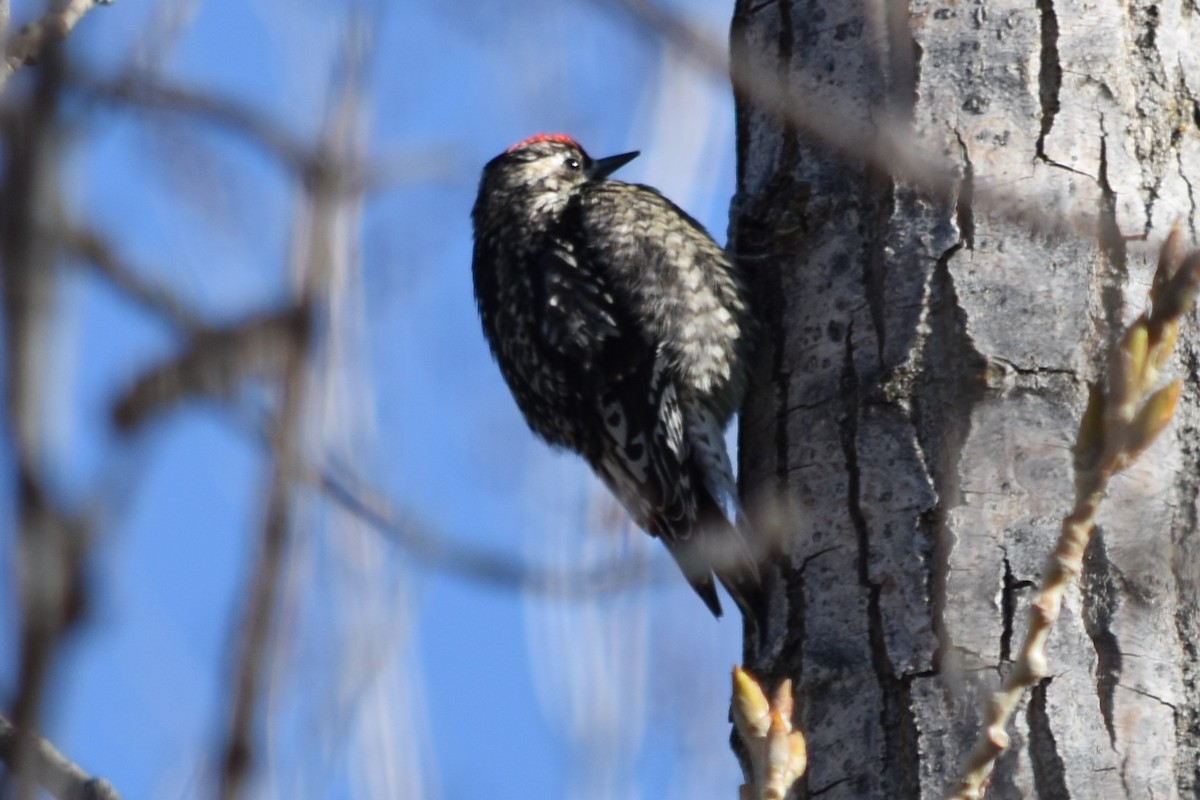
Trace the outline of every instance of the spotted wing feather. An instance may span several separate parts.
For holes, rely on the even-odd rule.
[[[685,417],[676,388],[665,368],[665,358],[654,359],[650,370],[636,372],[601,398],[605,435],[595,467],[599,474],[641,527],[662,540],[692,586],[714,615],[721,615],[721,607],[701,537],[697,536],[702,499],[697,482]]]

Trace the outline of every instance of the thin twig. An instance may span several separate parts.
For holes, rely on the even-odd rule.
[[[122,800],[114,787],[106,780],[93,777],[69,760],[47,740],[35,734],[27,734],[31,752],[28,767],[34,780],[58,800]],[[16,770],[18,762],[18,743],[22,736],[8,720],[0,715],[0,760],[12,771]]]
[[[184,114],[232,130],[280,161],[290,170],[302,175],[320,155],[287,128],[249,106],[232,99],[216,96],[197,89],[164,82],[150,74],[139,73],[127,75],[117,80],[97,79],[84,74],[72,74],[72,84],[102,100],[134,106],[143,109]]]
[[[124,391],[114,405],[113,420],[120,430],[130,431],[140,426],[143,422],[183,401],[201,398],[230,399],[249,377],[272,381],[282,378],[297,335],[307,327],[311,314],[306,308],[288,308],[253,316],[226,327],[208,329],[194,335],[183,352],[149,368]]]
[[[18,800],[33,797],[33,740],[53,659],[63,635],[80,615],[85,601],[81,573],[86,539],[83,526],[57,505],[52,491],[44,483],[50,471],[44,441],[47,425],[44,399],[47,334],[53,306],[56,248],[49,235],[50,221],[57,213],[57,111],[62,88],[61,48],[49,45],[26,109],[5,131],[6,168],[0,192],[0,256],[6,365],[6,411],[16,470],[17,504],[17,556],[13,565],[21,606],[19,667],[10,714],[17,730],[12,772]]]
[[[183,115],[235,133],[245,138],[302,180],[309,180],[317,170],[331,171],[336,177],[336,192],[349,197],[389,187],[419,183],[449,183],[467,178],[458,166],[464,162],[453,149],[442,146],[377,156],[365,161],[361,158],[345,158],[320,146],[314,148],[293,134],[289,128],[251,106],[195,88],[167,82],[157,75],[146,72],[131,72],[116,80],[98,79],[85,74],[71,75],[71,84],[107,103],[136,107],[141,110]]]
[[[99,5],[110,5],[113,0],[55,0],[47,13],[25,26],[6,43],[0,68],[0,96],[4,92],[7,82],[18,69],[38,62],[47,48],[64,40],[87,12]],[[7,26],[7,1],[2,9],[4,19],[0,29],[0,36],[5,33]]]
[[[308,479],[339,505],[385,535],[408,554],[428,567],[451,573],[464,578],[526,593],[565,599],[586,599],[635,587],[656,583],[661,576],[649,574],[647,564],[640,558],[625,559],[591,569],[560,570],[534,566],[517,559],[477,549],[443,534],[431,532],[432,527],[413,516],[397,512],[382,495],[363,482],[339,477],[330,469],[311,469]]]
[[[1181,382],[1177,379],[1160,388],[1154,388],[1174,346],[1180,317],[1191,310],[1200,280],[1200,250],[1182,258],[1180,229],[1176,224],[1162,248],[1158,267],[1150,292],[1151,308],[1132,324],[1110,354],[1105,386],[1093,385],[1074,449],[1076,505],[1063,520],[1060,537],[1045,567],[1039,591],[1030,608],[1028,631],[1018,656],[1001,689],[987,698],[979,737],[965,765],[962,778],[950,795],[957,800],[979,800],[998,755],[1009,745],[1005,728],[1025,689],[1044,679],[1048,670],[1046,643],[1070,583],[1082,571],[1082,562],[1095,522],[1095,516],[1111,477],[1128,466],[1151,445],[1169,424],[1180,394]]]
[[[9,0],[0,0],[0,61],[6,61],[8,34],[8,28],[10,20],[10,5]],[[0,90],[1,95],[3,90]]]
[[[77,257],[87,262],[120,293],[173,326],[192,336],[204,333],[211,329],[200,313],[188,306],[165,287],[143,277],[141,273],[119,256],[113,246],[96,231],[78,228],[61,232],[60,237],[64,246]]]
[[[301,254],[296,306],[303,310],[307,324],[290,349],[283,373],[283,397],[270,436],[274,458],[258,560],[247,592],[248,606],[242,629],[242,644],[235,675],[228,730],[221,760],[219,797],[223,800],[236,800],[242,795],[254,761],[254,732],[272,628],[278,612],[278,597],[293,508],[294,492],[302,477],[305,396],[314,337],[310,329],[326,302],[335,264],[338,220],[345,197],[340,181],[341,159],[322,160],[321,153],[338,151],[344,142],[343,117],[354,117],[349,103],[330,122],[330,145],[323,144],[312,157],[303,184],[307,199],[295,230],[307,233]]]
[[[502,588],[560,599],[585,599],[671,580],[667,570],[654,570],[641,557],[634,557],[594,567],[562,570],[532,565],[523,560],[482,549],[436,529],[429,521],[397,508],[384,494],[357,475],[302,458],[300,471],[306,484],[312,486],[386,537],[391,543],[428,568]],[[148,272],[128,265],[99,233],[79,229],[63,236],[68,246],[115,289],[150,314],[188,335],[203,335],[214,331],[201,316],[166,288],[143,276]],[[257,420],[237,428],[263,441],[268,440]]]
[[[301,434],[308,358],[313,337],[314,296],[310,288],[301,291],[297,306],[301,323],[295,331],[282,364],[282,398],[268,438],[274,453],[257,560],[246,589],[247,609],[242,625],[240,650],[236,667],[227,733],[221,756],[219,797],[223,800],[235,800],[242,795],[253,764],[255,728],[271,633],[275,617],[292,511],[294,489],[298,482],[302,451]],[[323,217],[336,211],[319,186],[310,187],[311,227],[311,269],[324,270],[317,262],[327,255],[328,220]]]
[[[269,649],[268,645],[279,589],[282,563],[287,542],[299,443],[299,424],[301,420],[306,356],[311,336],[307,325],[296,335],[285,361],[282,399],[272,435],[274,457],[257,560],[247,587],[247,610],[244,620],[228,732],[222,755],[219,796],[225,800],[233,800],[241,795],[252,764],[254,723],[257,713],[259,690]]]

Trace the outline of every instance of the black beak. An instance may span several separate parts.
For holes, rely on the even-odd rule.
[[[595,180],[604,179],[621,167],[637,157],[641,151],[635,151],[627,153],[608,157],[600,159],[594,161],[588,171],[588,177]]]

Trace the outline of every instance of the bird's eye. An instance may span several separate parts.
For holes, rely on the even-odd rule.
[[[565,160],[564,164],[567,168],[573,171],[579,171],[582,169],[582,165],[579,159],[573,157],[569,157]]]

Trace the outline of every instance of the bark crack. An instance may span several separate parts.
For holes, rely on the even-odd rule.
[[[787,637],[773,668],[778,673],[792,677],[796,685],[799,685],[803,674],[804,656],[804,645],[806,640],[807,600],[804,589],[804,575],[809,565],[818,558],[830,552],[837,550],[838,546],[830,546],[817,551],[804,558],[796,569],[798,579],[788,586],[788,629],[793,633]],[[808,771],[800,780],[807,787]],[[799,708],[794,715],[796,719],[800,719]]]
[[[1036,796],[1040,798],[1053,798],[1065,800],[1071,796],[1066,784],[1064,763],[1057,749],[1047,709],[1047,690],[1053,678],[1045,678],[1032,689],[1027,712],[1030,763],[1033,774]]]
[[[881,692],[882,708],[879,722],[883,740],[883,769],[886,784],[892,786],[896,797],[917,796],[920,788],[918,734],[913,709],[909,682],[898,676],[888,652],[881,603],[882,586],[870,577],[870,528],[861,504],[861,474],[858,456],[859,415],[862,399],[854,355],[852,325],[847,331],[842,380],[843,415],[841,421],[842,444],[848,481],[847,492],[848,515],[852,522],[858,542],[858,583],[867,590],[868,638],[872,664]]]
[[[1188,224],[1188,228],[1193,242],[1196,238],[1196,227],[1195,223],[1196,211],[1196,199],[1192,182],[1187,178],[1187,172],[1184,167],[1182,152],[1182,148],[1175,148],[1175,156],[1179,170],[1179,174],[1187,188],[1187,192],[1189,201]]]
[[[962,239],[941,254],[930,277],[927,320],[928,332],[924,339],[921,362],[930,366],[919,374],[920,387],[913,394],[913,417],[916,422],[917,439],[936,488],[938,503],[927,515],[933,544],[930,586],[931,627],[938,645],[931,659],[935,669],[940,669],[945,657],[957,649],[946,629],[945,618],[953,534],[948,523],[949,511],[963,503],[958,472],[958,459],[970,430],[972,409],[983,396],[985,388],[980,378],[988,363],[976,348],[967,329],[966,313],[959,304],[950,267],[951,259],[966,247]],[[952,404],[924,403],[923,397],[954,397]],[[955,387],[947,391],[946,383]]]
[[[1012,662],[1011,647],[1018,607],[1018,596],[1020,591],[1031,587],[1035,584],[1029,580],[1018,580],[1012,570],[1011,565],[1006,553],[1003,559],[1004,570],[1001,601],[1002,621],[1002,631],[1000,643],[1000,664]]]
[[[890,98],[891,111],[896,117],[911,120],[918,101],[917,84],[917,63],[921,49],[911,30],[909,7],[907,3],[886,3],[884,9],[884,21],[888,52],[888,72],[887,79]]]
[[[1039,97],[1041,108],[1041,129],[1036,144],[1036,153],[1039,158],[1051,162],[1045,151],[1045,140],[1051,131],[1060,106],[1059,94],[1062,82],[1062,72],[1058,49],[1059,27],[1053,0],[1037,0],[1041,32],[1041,48],[1039,78]]]
[[[1195,611],[1195,575],[1200,565],[1200,554],[1194,533],[1197,529],[1197,511],[1200,506],[1200,449],[1196,444],[1200,439],[1195,415],[1184,415],[1178,421],[1176,440],[1179,444],[1181,463],[1175,479],[1176,515],[1172,525],[1173,535],[1172,573],[1180,600],[1174,615],[1177,638],[1180,644],[1180,697],[1196,697],[1200,689],[1200,621]],[[1175,712],[1175,738],[1180,768],[1176,777],[1180,797],[1193,797],[1200,786],[1200,712],[1193,703],[1184,702]],[[1185,402],[1185,407],[1194,407],[1194,389],[1200,382],[1200,359],[1194,347],[1180,348],[1181,372],[1186,371],[1185,393],[1191,396]],[[1184,764],[1194,765],[1189,771]]]
[[[1127,273],[1127,246],[1116,219],[1116,194],[1109,181],[1108,174],[1107,139],[1103,114],[1100,118],[1101,138],[1098,183],[1102,193],[1099,202],[1099,246],[1110,268],[1101,277],[1101,305],[1103,309],[1108,349],[1113,347],[1122,330],[1122,306],[1121,286]]]
[[[1122,673],[1122,655],[1118,640],[1112,630],[1112,624],[1121,591],[1108,556],[1102,528],[1096,527],[1084,555],[1081,582],[1084,626],[1097,656],[1097,664],[1095,676],[1097,697],[1111,746],[1115,749],[1117,736],[1114,721],[1114,709],[1115,691]]]
[[[1175,712],[1179,710],[1177,706],[1152,693],[1142,689],[1124,684],[1118,684],[1121,688],[1154,701]]]
[[[766,1],[747,8],[746,12],[749,16],[755,14],[764,9],[781,2],[781,0],[764,0]]]
[[[784,341],[776,342],[772,367],[772,384],[777,392],[777,409],[788,409],[790,402],[790,374],[788,370],[788,353]],[[776,474],[780,496],[787,496],[788,438],[788,422],[791,418],[791,413],[778,413],[776,419],[775,441],[776,445]],[[791,0],[779,0],[780,31],[778,41],[780,64],[790,66],[793,56],[794,33],[791,22],[792,18]],[[777,175],[790,175],[799,160],[799,144],[794,133],[786,124],[783,133]],[[788,321],[783,299],[786,295],[782,272],[778,268],[775,272],[775,286],[769,303],[773,317],[773,329],[783,334]]]
[[[1014,361],[998,356],[993,356],[990,361],[991,365],[998,366],[1022,376],[1040,377],[1045,376],[1065,376],[1078,381],[1080,380],[1076,370],[1069,368],[1048,367],[1042,366],[1024,367]]]
[[[960,132],[956,130],[955,135],[959,144],[962,160],[963,175],[959,187],[955,210],[957,223],[960,235],[960,244],[952,248],[947,253],[951,254],[960,247],[964,247],[969,250],[974,250],[975,223],[973,209],[974,171],[967,144],[963,139]]]
[[[808,794],[808,797],[813,798],[817,797],[830,791],[840,785],[846,783],[851,779],[847,778],[841,778],[819,789],[814,790]]]
[[[1125,239],[1120,229],[1116,216],[1116,193],[1109,182],[1108,169],[1107,134],[1105,128],[1103,114],[1100,118],[1101,136],[1100,140],[1099,173],[1097,179],[1101,192],[1099,213],[1100,221],[1100,246],[1112,267],[1122,275],[1127,271],[1127,249]]]
[[[823,407],[829,404],[831,398],[824,398],[808,403],[798,403],[786,406],[784,410],[789,413],[800,411],[809,411]],[[797,465],[799,466],[789,467],[789,472],[803,467],[803,465]]]
[[[949,262],[961,251],[973,249],[975,229],[973,206],[974,172],[967,144],[958,130],[954,130],[962,158],[962,175],[954,212],[960,240],[940,254],[929,277],[919,363],[929,366],[918,371],[920,386],[911,392],[912,415],[919,450],[937,492],[937,504],[921,516],[932,541],[929,585],[931,626],[937,644],[931,660],[934,670],[940,670],[944,657],[956,649],[946,629],[947,585],[953,536],[948,523],[949,510],[961,504],[957,460],[970,428],[971,410],[982,396],[983,382],[978,380],[988,363],[976,348],[967,329],[966,314],[959,303]],[[949,408],[937,403],[926,405],[924,397],[954,396],[956,400]],[[956,391],[945,392],[944,383],[956,384]]]
[[[881,366],[885,361],[886,333],[885,297],[886,289],[887,240],[885,236],[875,236],[878,244],[864,261],[864,266],[862,274],[864,295],[872,325],[876,348],[876,359]],[[895,181],[889,181],[880,205],[879,224],[881,231],[886,231],[891,217],[895,210],[896,198]]]

